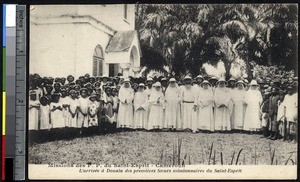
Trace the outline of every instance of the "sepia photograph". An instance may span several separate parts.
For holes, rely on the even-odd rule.
[[[298,4],[96,4],[94,5],[30,5],[29,33],[30,37],[29,54],[28,152],[29,179],[218,179],[297,179],[298,150]]]

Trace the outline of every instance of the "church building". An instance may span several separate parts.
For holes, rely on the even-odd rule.
[[[93,76],[114,76],[121,72],[125,77],[139,75],[141,52],[138,35],[135,29],[135,4],[118,4],[116,5],[34,5],[30,7],[30,56],[29,60],[30,69],[30,73],[37,73],[42,76],[62,77],[71,74],[78,77],[87,73]]]

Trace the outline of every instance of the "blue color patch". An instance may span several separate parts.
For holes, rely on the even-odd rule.
[[[3,47],[7,46],[6,45],[6,4],[3,4],[3,40],[2,38],[3,42]]]

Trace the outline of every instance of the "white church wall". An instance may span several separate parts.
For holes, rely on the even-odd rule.
[[[35,51],[30,51],[30,72],[39,74],[42,76],[65,76],[72,74],[77,77],[86,73],[92,74],[92,59],[94,50],[97,44],[101,45],[104,51],[110,37],[106,34],[96,29],[88,24],[81,24],[39,25],[31,24],[31,29],[30,33],[32,38],[30,42],[30,49]]]

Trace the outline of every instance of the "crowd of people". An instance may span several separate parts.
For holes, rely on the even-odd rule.
[[[297,128],[298,99],[297,98],[298,78],[290,74],[279,75],[275,78],[269,79],[258,76],[250,81],[245,78],[236,79],[232,78],[227,80],[206,75],[202,75],[192,78],[188,75],[180,79],[176,78],[155,77],[125,78],[120,74],[114,77],[103,76],[95,77],[87,74],[76,79],[71,75],[64,78],[41,77],[37,74],[31,74],[30,78],[29,101],[29,124],[30,140],[58,139],[64,137],[84,136],[111,132],[133,130],[166,131],[189,131],[195,133],[203,132],[208,133],[214,132],[227,133],[235,132],[260,133],[265,137],[274,140],[282,138],[286,141],[296,140]]]

